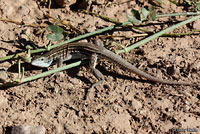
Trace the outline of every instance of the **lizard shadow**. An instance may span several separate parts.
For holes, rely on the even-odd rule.
[[[96,68],[105,76],[112,76],[114,78],[119,78],[128,80],[132,80],[143,83],[149,82],[147,83],[154,83],[156,82],[149,81],[141,78],[141,79],[136,78],[131,76],[121,74],[111,71],[109,71],[102,66],[98,65],[97,66]],[[90,84],[92,85],[93,83],[87,78],[83,75],[84,76],[79,76],[77,75],[80,70],[80,67],[83,66],[87,66],[86,67],[89,65],[81,65],[79,68],[78,66],[79,69],[75,68],[72,68],[66,71],[66,72],[70,77],[74,77],[77,78],[85,83]],[[91,75],[93,75],[92,72]],[[90,72],[89,70],[88,72]]]
[[[81,66],[85,66],[86,65],[82,65],[78,67],[78,70],[76,66],[76,68],[72,68],[66,71],[67,75],[73,78],[74,77],[82,81],[87,84],[89,84],[89,87],[85,87],[84,90],[85,90],[84,93],[85,91],[83,98],[83,100],[87,100],[88,95],[91,89],[91,87],[94,83],[91,82],[88,78],[83,75],[84,76],[79,76],[77,75],[80,70]],[[116,72],[106,70],[103,66],[97,65],[97,70],[98,68],[100,72],[105,76],[107,76],[108,75],[113,77],[114,78],[119,78],[124,79],[137,81],[143,83],[147,82],[154,83],[154,82],[149,81],[141,79],[137,79],[137,78],[126,75],[118,74],[120,73],[114,73]],[[106,88],[104,85],[107,85],[107,84],[103,84],[104,88],[105,87]],[[93,75],[91,72],[91,76]],[[88,66],[87,64],[86,67]],[[89,70],[88,72],[90,72]]]
[[[139,78],[139,79],[132,76],[130,76],[118,73],[113,71],[109,71],[103,67],[101,66],[97,66],[98,69],[101,70],[102,74],[109,76],[112,76],[114,78],[118,78],[122,79],[131,80],[138,82],[144,83],[148,82],[149,83],[156,83],[154,82],[150,82],[152,81],[145,80],[141,78]],[[123,70],[124,72],[126,71],[124,70]]]
[[[69,68],[71,69],[66,70],[67,75],[73,78],[77,78],[85,83],[92,83],[88,80],[90,79],[87,79],[87,78],[83,76],[79,76],[77,75],[79,71],[80,71],[82,66],[86,66],[84,65],[80,65],[80,66],[73,68]]]
[[[43,68],[37,67],[27,63],[21,63],[21,67],[24,67],[26,71],[39,70],[43,69],[42,70],[42,72],[47,71],[49,70],[47,68]],[[17,73],[18,71],[18,64],[17,63],[13,65],[8,68],[7,71],[13,73]]]

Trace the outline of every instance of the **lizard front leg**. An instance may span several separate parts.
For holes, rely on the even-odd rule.
[[[94,83],[91,88],[93,88],[99,85],[103,84],[104,80],[104,77],[102,73],[97,69],[96,70],[97,58],[97,54],[95,53],[93,54],[92,54],[90,58],[90,62],[89,66],[91,71],[98,80],[98,82]]]

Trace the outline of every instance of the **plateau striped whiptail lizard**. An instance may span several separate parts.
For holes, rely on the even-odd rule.
[[[104,47],[102,42],[98,39],[95,44],[81,42],[75,43],[65,44],[59,47],[55,48],[48,52],[40,56],[38,56],[34,57],[31,63],[32,65],[40,67],[48,67],[55,61],[57,62],[58,66],[61,66],[63,62],[68,60],[75,59],[83,59],[87,58],[90,59],[90,65],[89,67],[95,76],[98,80],[98,82],[94,84],[93,85],[92,87],[102,84],[104,80],[104,76],[103,75],[99,70],[95,68],[97,63],[97,59],[99,58],[106,59],[114,63],[115,63],[123,68],[140,76],[150,81],[164,84],[175,85],[181,85],[198,86],[198,84],[186,82],[179,82],[167,80],[163,80],[160,78],[155,77],[148,74],[138,69],[130,63],[125,60],[118,55],[108,50]]]

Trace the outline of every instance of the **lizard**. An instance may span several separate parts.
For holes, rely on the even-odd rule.
[[[92,85],[92,87],[103,84],[104,80],[104,77],[102,73],[97,69],[96,68],[98,58],[102,59],[106,59],[110,61],[111,62],[115,63],[125,69],[136,74],[141,77],[145,78],[146,80],[158,83],[172,85],[182,85],[193,86],[197,86],[199,85],[195,83],[185,82],[180,82],[169,80],[163,79],[156,77],[155,77],[140,70],[127,61],[122,58],[118,55],[111,51],[105,48],[102,41],[100,40],[96,40],[94,44],[92,43],[80,42],[65,44],[59,47],[57,47],[53,49],[48,52],[38,56],[33,57],[33,59],[31,63],[32,65],[44,68],[46,68],[53,64],[56,60],[58,67],[62,66],[62,62],[73,59],[90,59],[89,67],[91,71],[98,80],[97,82]]]

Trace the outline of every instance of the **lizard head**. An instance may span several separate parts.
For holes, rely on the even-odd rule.
[[[42,68],[48,67],[52,64],[52,60],[49,59],[49,58],[42,56],[40,57],[34,57],[31,63],[33,65],[39,67],[44,67]]]

